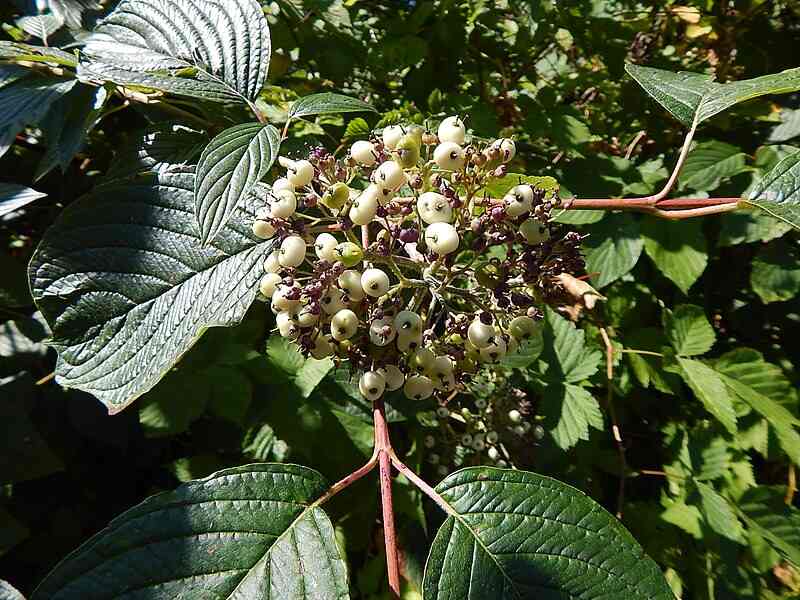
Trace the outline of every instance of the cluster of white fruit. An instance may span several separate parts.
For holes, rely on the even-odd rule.
[[[436,136],[415,125],[386,127],[378,139],[355,141],[346,160],[338,160],[320,148],[304,160],[279,159],[287,174],[273,183],[268,205],[257,212],[252,231],[261,239],[279,238],[280,242],[266,260],[259,292],[271,302],[278,331],[314,358],[334,357],[349,360],[361,374],[358,388],[367,399],[375,400],[385,392],[402,388],[408,398],[422,400],[436,394],[441,400],[463,386],[483,363],[498,361],[538,332],[540,311],[534,307],[540,269],[532,269],[540,245],[549,243],[549,211],[558,200],[527,184],[514,185],[502,200],[493,200],[481,191],[492,181],[503,177],[517,150],[512,139],[501,139],[488,143],[468,143],[465,123],[458,117],[449,117],[440,124]],[[505,249],[506,259],[490,272],[498,276],[487,288],[484,249],[498,244]]]

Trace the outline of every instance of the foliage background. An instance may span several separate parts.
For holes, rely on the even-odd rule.
[[[569,220],[586,233],[588,271],[608,300],[584,320],[586,373],[580,385],[600,401],[605,421],[599,428],[585,415],[573,424],[586,432],[566,441],[548,425],[561,414],[538,385],[536,367],[510,383],[527,393],[547,434],[517,444],[514,464],[575,484],[613,512],[618,509],[621,466],[611,432],[598,327],[607,327],[616,348],[651,350],[667,358],[617,353],[613,398],[627,452],[622,521],[667,572],[676,592],[686,598],[787,598],[800,596],[800,574],[745,518],[740,523],[721,495],[738,506],[780,506],[800,451],[796,438],[782,439],[740,401],[733,403],[740,419],[729,431],[702,408],[711,383],[685,384],[670,344],[670,311],[695,327],[692,339],[702,339],[697,355],[722,373],[753,376],[748,382],[798,417],[797,385],[800,330],[800,237],[769,218],[739,213],[673,225],[632,214],[580,213]],[[514,135],[520,156],[514,171],[556,177],[565,189],[581,197],[649,194],[665,182],[684,130],[624,75],[625,60],[668,69],[712,72],[721,80],[749,78],[795,66],[800,32],[800,6],[790,0],[712,2],[552,1],[435,1],[283,0],[265,3],[274,47],[268,85],[258,103],[273,122],[283,122],[289,102],[300,95],[331,89],[366,99],[380,109],[377,117],[327,117],[296,123],[282,152],[299,152],[321,143],[332,148],[387,123],[462,113],[477,136]],[[212,330],[151,393],[113,418],[92,397],[42,381],[53,369],[55,354],[41,343],[46,333],[27,292],[25,267],[43,232],[65,206],[91,187],[155,121],[177,119],[111,96],[77,157],[42,175],[40,162],[54,142],[45,122],[18,135],[15,146],[0,161],[3,182],[30,185],[48,196],[0,219],[0,382],[0,576],[28,593],[56,562],[123,510],[155,492],[218,469],[255,460],[295,461],[320,470],[330,481],[344,475],[370,455],[372,433],[368,409],[354,398],[345,373],[316,373],[267,333],[272,323],[261,305],[254,306],[244,324],[230,331]],[[791,95],[746,102],[705,124],[679,184],[681,195],[738,196],[800,141],[800,97]],[[379,599],[386,589],[376,514],[376,487],[373,480],[343,494],[331,507],[340,540],[347,548],[354,596]],[[398,482],[399,522],[408,576],[418,580],[438,515],[411,489]],[[440,477],[424,458],[425,417],[399,400],[391,414],[397,444],[432,481]],[[5,39],[29,39],[14,18],[31,9],[23,3],[0,7]],[[246,117],[204,106],[212,133]],[[800,547],[800,519],[795,511],[780,534],[785,542]],[[81,32],[62,28],[47,40],[54,45],[81,38]],[[95,13],[87,11],[82,22],[89,28]]]

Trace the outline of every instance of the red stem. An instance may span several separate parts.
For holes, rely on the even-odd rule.
[[[391,472],[391,454],[393,454],[385,414],[384,400],[380,398],[373,403],[373,414],[375,430],[375,448],[378,458],[385,547],[389,587],[396,598],[400,598],[399,564],[393,508]]]
[[[737,197],[723,198],[683,198],[655,201],[651,197],[635,198],[575,199],[566,200],[565,209],[575,210],[598,209],[648,209],[653,207],[664,208],[695,208],[733,204],[738,203],[741,198]]]

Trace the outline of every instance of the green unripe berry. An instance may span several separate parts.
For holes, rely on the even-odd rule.
[[[363,260],[363,251],[360,246],[352,242],[342,242],[336,248],[336,252],[339,260],[348,268],[354,266]]]
[[[397,144],[395,152],[398,164],[405,169],[411,168],[417,165],[420,157],[420,144],[416,137],[410,134],[404,134]]]

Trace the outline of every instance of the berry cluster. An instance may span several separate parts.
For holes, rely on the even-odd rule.
[[[305,354],[319,359],[330,356],[349,361],[361,374],[358,388],[370,401],[400,387],[409,399],[423,400],[435,394],[441,401],[465,386],[483,364],[499,362],[538,332],[542,304],[564,296],[558,277],[584,269],[578,234],[559,235],[550,215],[559,202],[556,193],[517,181],[501,199],[491,199],[486,187],[505,181],[507,165],[517,153],[514,141],[506,138],[493,141],[467,140],[466,124],[458,117],[448,117],[434,134],[417,125],[385,127],[380,137],[355,142],[343,161],[318,147],[304,160],[279,159],[287,174],[274,182],[267,205],[258,211],[252,230],[261,239],[279,238],[280,244],[265,262],[260,292],[271,301],[279,334],[297,343]]]

